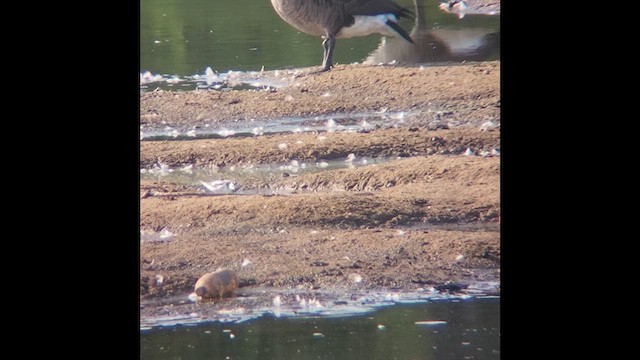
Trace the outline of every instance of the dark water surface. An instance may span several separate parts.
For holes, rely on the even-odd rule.
[[[500,298],[483,298],[443,300],[412,304],[392,305],[368,314],[345,317],[282,317],[266,316],[240,323],[212,323],[193,326],[180,326],[141,331],[141,359],[355,359],[500,359]]]
[[[212,81],[206,82],[204,78],[214,79],[216,74],[227,74],[231,71],[245,72],[319,66],[322,58],[321,39],[297,31],[278,17],[268,0],[140,0],[140,71],[143,88],[154,88],[159,85],[180,89],[193,89],[198,81],[205,86],[222,86]],[[457,15],[445,13],[438,8],[439,0],[397,0],[403,5],[417,13],[416,20],[402,19],[400,24],[411,33],[416,45],[410,44],[402,39],[374,34],[364,37],[337,40],[334,58],[335,64],[364,63],[378,64],[396,61],[404,63],[423,63],[472,60],[497,60],[500,56],[500,15],[467,15],[461,19]]]

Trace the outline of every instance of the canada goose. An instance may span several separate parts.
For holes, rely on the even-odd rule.
[[[399,17],[412,17],[412,12],[390,0],[271,0],[274,9],[282,19],[297,29],[308,34],[322,37],[324,53],[321,71],[327,71],[333,66],[332,59],[336,38],[345,38],[379,33],[384,35],[399,36],[411,43],[413,42],[408,33],[396,23]]]

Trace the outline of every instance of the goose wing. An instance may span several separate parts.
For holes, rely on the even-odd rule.
[[[399,17],[405,17],[412,18],[413,13],[409,10],[397,4],[391,0],[345,0],[345,9],[348,15],[370,15],[370,16],[388,13],[392,13]]]

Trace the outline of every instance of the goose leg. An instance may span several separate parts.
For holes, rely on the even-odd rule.
[[[332,60],[333,53],[335,44],[335,37],[332,35],[325,36],[322,44],[324,50],[323,63],[322,62],[323,69],[320,71],[326,71],[330,70],[333,65]]]

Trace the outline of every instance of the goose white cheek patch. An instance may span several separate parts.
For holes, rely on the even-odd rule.
[[[342,28],[336,37],[341,38],[346,38],[364,36],[375,33],[393,36],[397,34],[387,25],[387,21],[397,22],[397,17],[393,14],[380,14],[382,15],[368,16],[358,15],[354,16],[355,21],[352,26]]]

